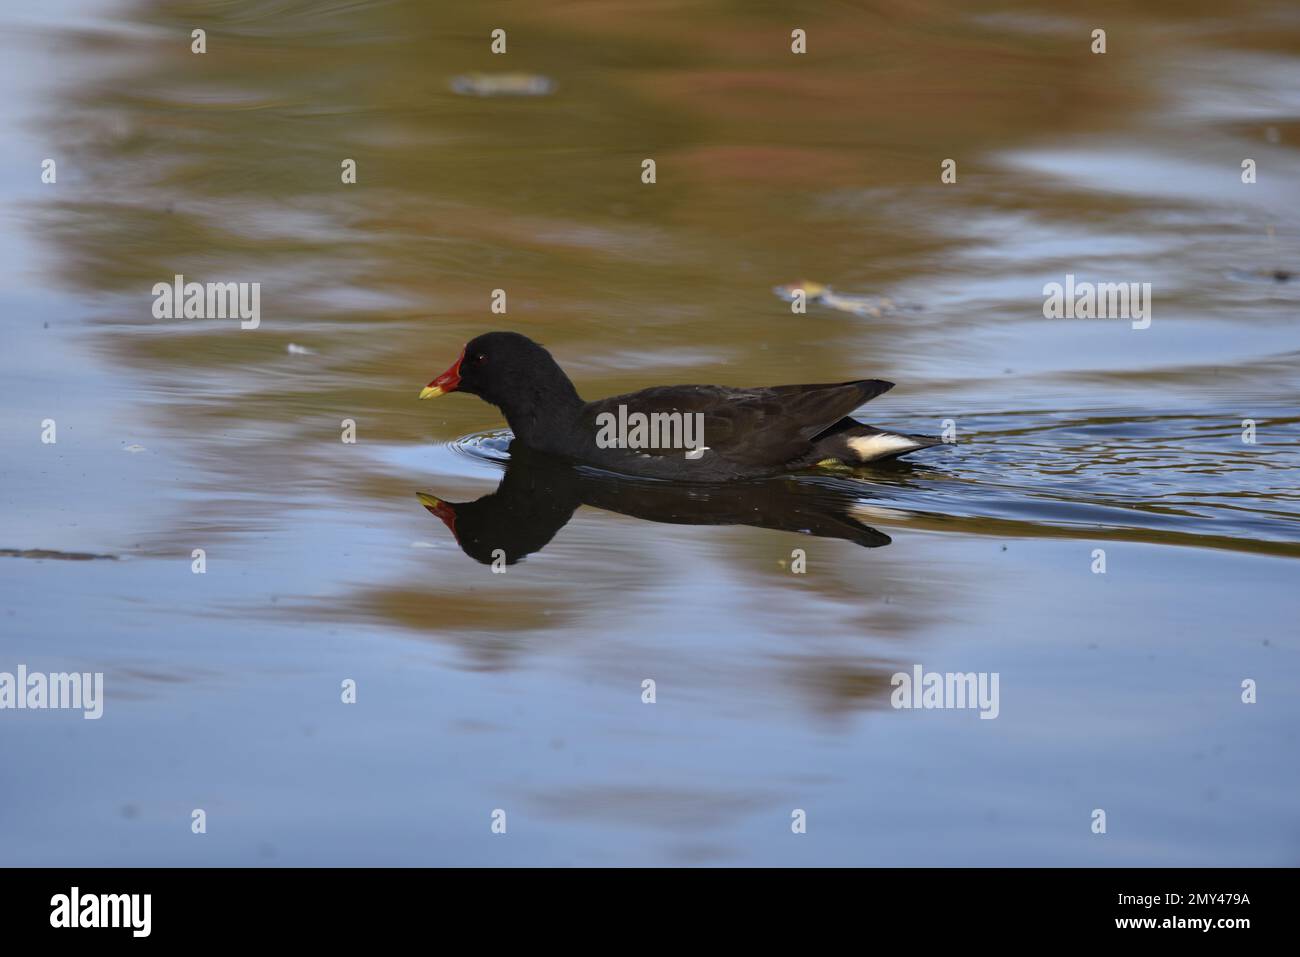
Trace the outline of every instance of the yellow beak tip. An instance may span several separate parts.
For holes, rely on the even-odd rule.
[[[436,508],[442,505],[442,501],[436,497],[427,493],[417,492],[417,497],[420,502],[427,507],[432,508]]]
[[[425,386],[419,394],[419,399],[429,399],[444,395],[442,388],[431,386]]]

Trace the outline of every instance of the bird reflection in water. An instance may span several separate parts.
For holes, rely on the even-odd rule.
[[[416,493],[423,506],[445,524],[465,553],[485,565],[503,557],[510,565],[545,547],[582,504],[654,522],[687,525],[740,525],[840,539],[869,548],[889,545],[890,537],[865,524],[859,516],[867,513],[862,484],[820,475],[796,475],[712,485],[627,477],[567,462],[523,447],[513,442],[503,478],[495,491],[471,502],[452,503],[426,492]]]

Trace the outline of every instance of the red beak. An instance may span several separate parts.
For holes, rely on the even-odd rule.
[[[433,398],[456,390],[460,383],[460,369],[466,352],[463,347],[461,354],[453,365],[446,371],[433,380],[420,391],[419,398],[424,399]]]

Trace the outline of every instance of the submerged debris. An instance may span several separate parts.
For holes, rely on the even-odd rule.
[[[487,97],[494,96],[521,96],[530,97],[550,95],[556,88],[555,82],[546,76],[522,73],[472,73],[459,75],[451,80],[451,89],[459,95]]]
[[[0,549],[0,557],[13,557],[37,560],[57,560],[78,561],[101,560],[118,560],[118,556],[113,555],[77,552],[67,552],[43,549]]]
[[[1229,270],[1228,274],[1231,278],[1244,281],[1259,280],[1269,280],[1279,283],[1286,283],[1293,279],[1296,274],[1290,270],[1282,269],[1269,269],[1265,268],[1248,270],[1236,269]]]
[[[900,304],[887,297],[841,293],[837,292],[829,286],[815,281],[804,281],[796,283],[774,287],[774,294],[788,302],[794,302],[798,291],[802,290],[808,302],[856,315],[876,318],[894,313],[902,309],[916,308]]]

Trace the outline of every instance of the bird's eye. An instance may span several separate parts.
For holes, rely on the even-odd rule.
[[[475,364],[481,364],[487,361],[487,357],[486,354],[480,353],[475,356],[473,360]]]

